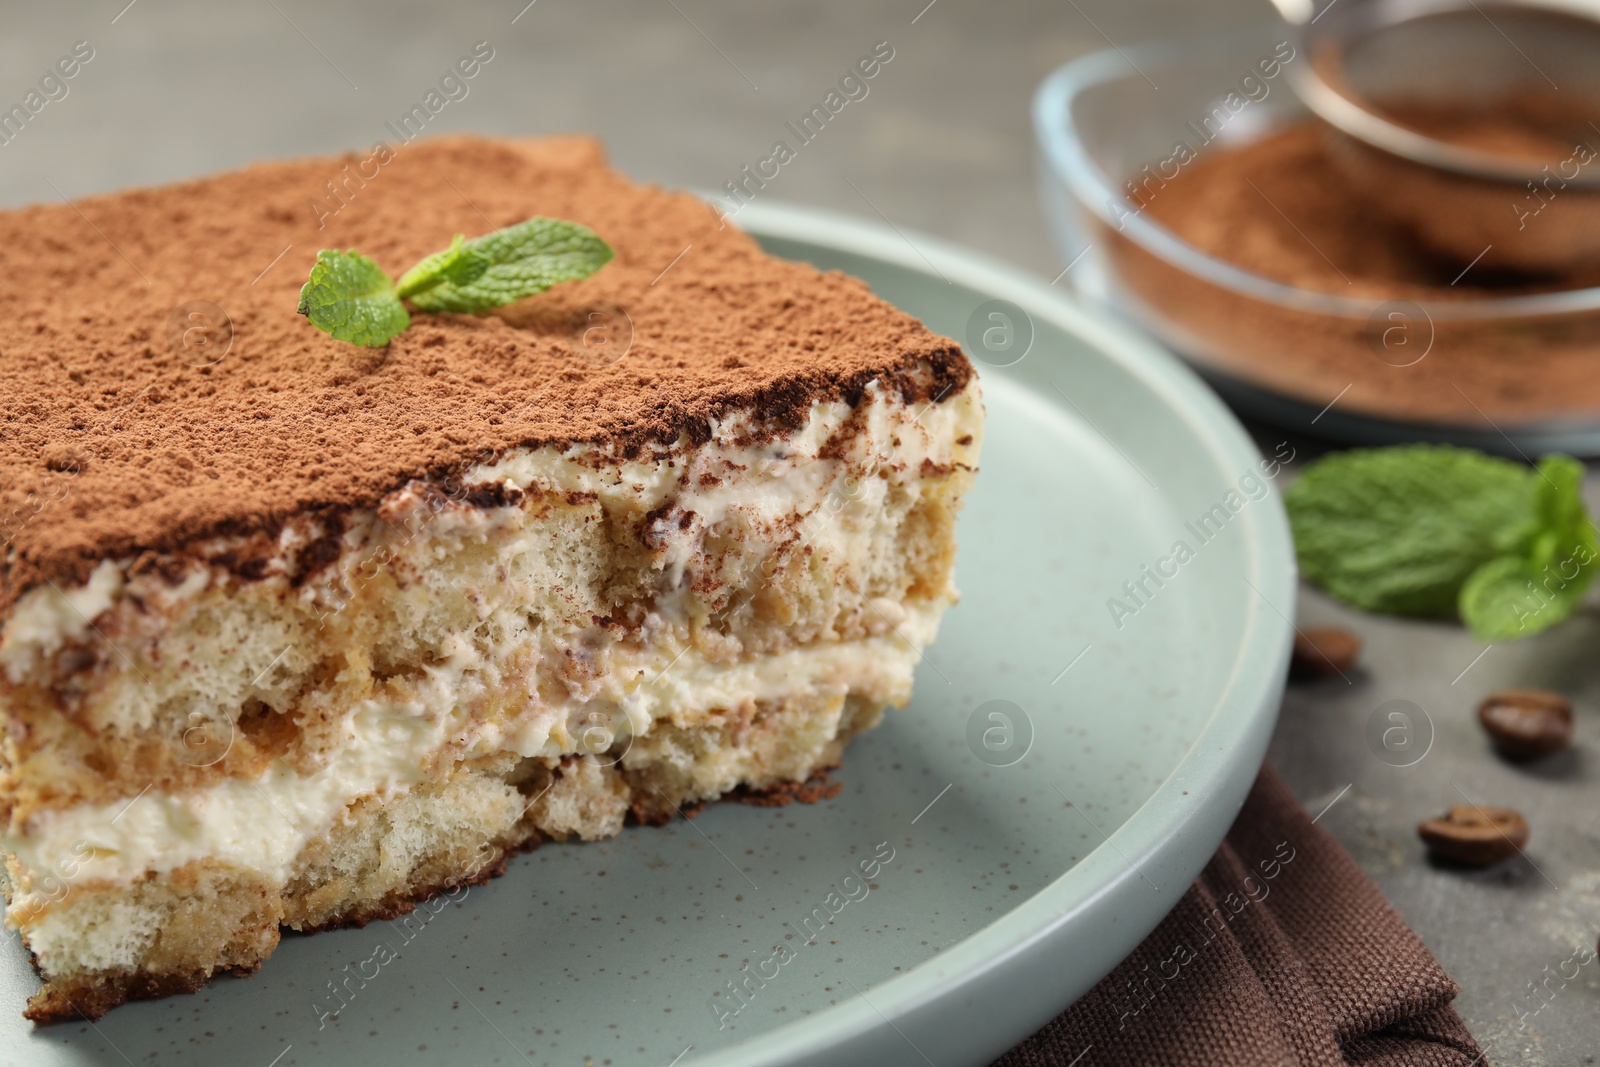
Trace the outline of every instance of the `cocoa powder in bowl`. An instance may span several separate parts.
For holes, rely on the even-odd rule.
[[[1451,318],[1451,306],[1600,286],[1600,262],[1548,278],[1520,276],[1478,264],[1466,271],[1436,258],[1404,228],[1396,225],[1335,166],[1318,128],[1305,120],[1278,128],[1249,143],[1214,146],[1161,186],[1142,185],[1132,200],[1146,218],[1207,257],[1305,293],[1330,295],[1371,312],[1328,311],[1256,297],[1190,272],[1107,224],[1099,229],[1112,266],[1126,292],[1174,346],[1216,370],[1320,408],[1339,396],[1339,409],[1401,421],[1486,427],[1486,417],[1499,425],[1600,417],[1600,310],[1515,317]],[[1441,311],[1430,317],[1423,304]]]
[[[1399,157],[1328,128],[1329,151],[1347,179],[1366,194],[1367,200],[1458,272],[1472,263],[1493,270],[1557,277],[1600,261],[1600,126],[1600,102],[1577,92],[1550,93],[1529,92],[1472,103],[1397,102],[1373,109],[1383,118],[1443,148],[1463,151],[1481,167],[1508,165],[1519,178],[1474,175]]]
[[[1567,100],[1554,91],[1548,93],[1523,91],[1483,104],[1451,104],[1417,101],[1374,102],[1371,109],[1386,119],[1433,139],[1511,159],[1550,166],[1555,179],[1574,177],[1573,171],[1560,169],[1562,162],[1579,155],[1577,166],[1587,166],[1591,153],[1574,152],[1579,145],[1586,145],[1596,137],[1593,124],[1600,115],[1600,102],[1583,97]]]

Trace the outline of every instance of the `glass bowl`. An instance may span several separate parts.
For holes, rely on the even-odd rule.
[[[1054,71],[1036,91],[1033,108],[1043,203],[1066,268],[1062,276],[1079,295],[1133,320],[1193,364],[1242,415],[1347,443],[1381,444],[1430,439],[1513,455],[1552,450],[1600,456],[1600,288],[1415,300],[1401,293],[1356,295],[1303,288],[1256,274],[1202,252],[1153,220],[1123,193],[1123,183],[1172,158],[1177,142],[1198,142],[1195,155],[1250,141],[1309,116],[1282,71],[1305,59],[1293,32],[1278,23],[1251,31],[1195,40],[1152,43],[1084,56]],[[1207,122],[1231,95],[1245,102],[1223,122]]]

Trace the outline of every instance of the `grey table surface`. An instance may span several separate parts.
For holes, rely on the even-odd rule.
[[[0,44],[0,100],[18,100],[74,41],[90,41],[95,57],[0,153],[0,204],[17,205],[188,177],[261,159],[369,147],[480,39],[496,51],[467,94],[433,117],[428,130],[523,134],[590,130],[607,140],[614,162],[630,175],[671,185],[716,189],[769,152],[785,122],[810,109],[857,58],[887,40],[895,55],[860,100],[772,181],[762,195],[888,220],[981,250],[1049,278],[1061,270],[1036,203],[1028,112],[1031,90],[1052,67],[1083,52],[1151,37],[1207,33],[1270,18],[1265,0],[985,3],[973,0],[737,4],[731,0],[331,3],[273,0],[211,4],[171,0],[100,0],[62,5],[6,5]],[[1575,949],[1593,949],[1600,920],[1600,775],[1594,738],[1600,727],[1600,614],[1592,610],[1537,638],[1487,650],[1458,627],[1367,617],[1303,589],[1299,623],[1345,625],[1367,639],[1362,665],[1348,679],[1291,688],[1269,756],[1307,807],[1347,847],[1463,988],[1457,1005],[1495,1063],[1592,1064],[1600,1040],[1600,962],[1563,981]],[[1512,767],[1491,756],[1471,712],[1483,693],[1509,685],[1555,687],[1577,698],[1579,742],[1572,751],[1533,767]],[[1413,825],[1463,798],[1520,808],[1534,826],[1527,856],[1481,874],[1438,869],[1425,862]],[[1420,763],[1397,768],[1376,757],[1365,736],[1369,718],[1391,699],[1414,703],[1433,741]],[[1305,458],[1318,446],[1273,428],[1253,428],[1267,451],[1288,435]],[[1600,507],[1600,479],[1590,478],[1590,507]]]

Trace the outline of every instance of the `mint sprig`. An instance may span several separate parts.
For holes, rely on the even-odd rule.
[[[410,316],[395,292],[392,280],[375,262],[353,251],[321,250],[300,296],[299,313],[308,316],[314,325],[337,339],[364,346],[381,346],[410,326]]]
[[[481,277],[491,264],[488,257],[465,246],[463,235],[457,234],[447,250],[429,255],[405,273],[395,285],[396,293],[402,300],[411,299],[443,283],[469,284]]]
[[[544,218],[535,218],[463,243],[458,253],[464,260],[470,258],[473,267],[482,262],[483,269],[474,271],[463,265],[455,271],[443,270],[437,282],[424,286],[408,299],[422,311],[479,313],[543,291],[559,283],[584,278],[603,267],[613,256],[613,250],[590,229],[573,223]]]
[[[1542,630],[1565,618],[1577,609],[1593,578],[1600,553],[1595,528],[1581,501],[1582,465],[1566,456],[1548,456],[1541,461],[1536,484],[1537,521],[1521,552],[1498,557],[1474,571],[1461,590],[1460,614],[1477,636],[1486,641],[1508,640]]]
[[[1582,465],[1558,454],[1543,458],[1537,470],[1468,450],[1435,445],[1340,452],[1311,465],[1285,495],[1302,575],[1346,603],[1373,612],[1422,617],[1459,616],[1482,641],[1500,641],[1531,635],[1564,619],[1577,609],[1600,563],[1595,527],[1581,500]]]
[[[353,251],[322,250],[300,294],[299,313],[307,316],[313,325],[337,339],[364,346],[383,346],[411,325],[405,302],[418,311],[480,313],[544,291],[557,283],[588,277],[612,259],[614,252],[607,243],[586,226],[558,219],[534,218],[468,241],[458,234],[447,249],[424,258],[394,282],[374,261]]]

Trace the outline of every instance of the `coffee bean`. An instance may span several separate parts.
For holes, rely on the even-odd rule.
[[[1514,810],[1474,805],[1455,805],[1443,817],[1424,821],[1418,825],[1418,833],[1433,857],[1476,867],[1487,867],[1515,855],[1529,840],[1529,827],[1524,817]]]
[[[1321,627],[1297,630],[1291,654],[1290,672],[1292,677],[1299,679],[1315,679],[1339,676],[1354,667],[1362,647],[1362,640],[1358,635],[1337,627]]]
[[[1478,718],[1498,751],[1508,759],[1523,760],[1549,755],[1568,746],[1573,734],[1573,714],[1570,701],[1559,693],[1541,690],[1508,690],[1489,695],[1478,707]]]

